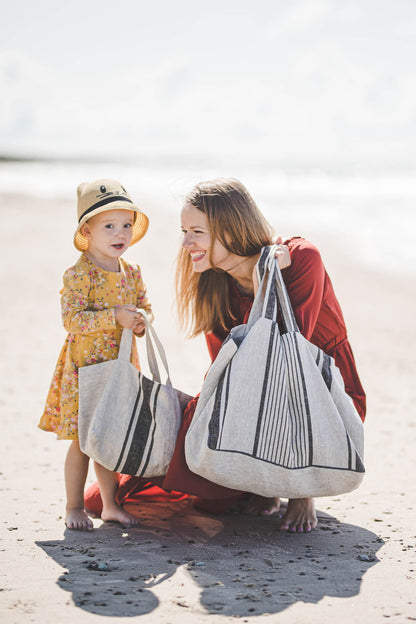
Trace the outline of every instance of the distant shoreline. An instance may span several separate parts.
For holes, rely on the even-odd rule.
[[[157,152],[98,154],[75,154],[55,153],[36,154],[28,152],[16,152],[8,151],[0,152],[0,164],[54,164],[89,165],[100,164],[129,165],[167,169],[177,168],[202,170],[200,168],[228,171],[233,168],[243,171],[265,172],[280,171],[287,175],[312,174],[322,173],[331,176],[353,177],[360,176],[381,177],[385,175],[392,176],[416,176],[416,162],[399,162],[395,161],[382,163],[354,160],[312,161],[289,158],[284,160],[267,157],[243,157],[229,154],[220,156],[197,154],[185,152],[172,152],[168,150]]]

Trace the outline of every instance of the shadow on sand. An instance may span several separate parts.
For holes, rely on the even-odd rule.
[[[76,605],[91,613],[114,617],[134,616],[149,613],[158,606],[157,587],[182,569],[185,576],[189,575],[201,590],[199,607],[208,613],[242,617],[247,616],[278,613],[296,602],[317,603],[325,596],[350,597],[358,594],[363,574],[378,561],[376,554],[384,541],[373,533],[357,526],[341,523],[333,517],[318,511],[319,526],[312,534],[293,534],[276,531],[277,517],[255,517],[238,514],[215,516],[205,515],[195,510],[190,499],[175,503],[146,503],[133,511],[141,518],[141,525],[129,530],[108,522],[91,532],[84,533],[66,530],[64,540],[36,542],[39,547],[65,569],[57,582],[62,589],[71,593]],[[169,598],[174,606],[193,607],[186,598],[186,582],[182,593],[173,592],[179,588],[173,584]]]

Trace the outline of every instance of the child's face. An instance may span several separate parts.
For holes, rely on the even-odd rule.
[[[85,223],[81,230],[83,235],[88,239],[88,251],[94,255],[109,258],[117,258],[121,256],[129,246],[132,238],[132,229],[135,213],[127,210],[109,210],[92,217]]]

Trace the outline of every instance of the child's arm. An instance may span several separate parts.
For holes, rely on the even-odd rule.
[[[116,329],[116,318],[115,314],[116,310],[112,308],[94,311],[89,309],[90,278],[86,272],[79,271],[75,268],[71,268],[65,272],[63,280],[64,286],[61,292],[61,304],[63,323],[65,328],[69,333],[80,334],[87,334],[105,330],[112,330]]]
[[[146,294],[146,289],[141,278],[140,277],[141,288],[137,287],[137,300],[136,304],[137,308],[140,308],[145,310],[147,314],[150,321],[152,322],[154,319],[154,317],[151,304]]]
[[[151,323],[154,319],[154,317],[149,299],[147,297],[147,292],[141,274],[139,266],[136,277],[136,304],[137,308],[140,308],[145,310]],[[134,329],[134,333],[139,337],[143,336],[145,332],[145,324],[143,320],[139,320]]]

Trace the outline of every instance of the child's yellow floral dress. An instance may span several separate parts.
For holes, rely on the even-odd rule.
[[[139,266],[129,264],[120,258],[120,272],[107,272],[93,265],[83,254],[73,267],[69,268],[64,275],[64,286],[61,292],[61,303],[64,328],[69,332],[59,358],[53,377],[47,399],[45,409],[38,426],[43,430],[55,432],[59,439],[78,439],[78,371],[79,367],[117,358],[122,329],[115,321],[115,308],[119,305],[132,304],[145,310],[151,315],[151,305],[148,301]],[[138,356],[135,341],[133,341],[131,362],[139,368]]]

